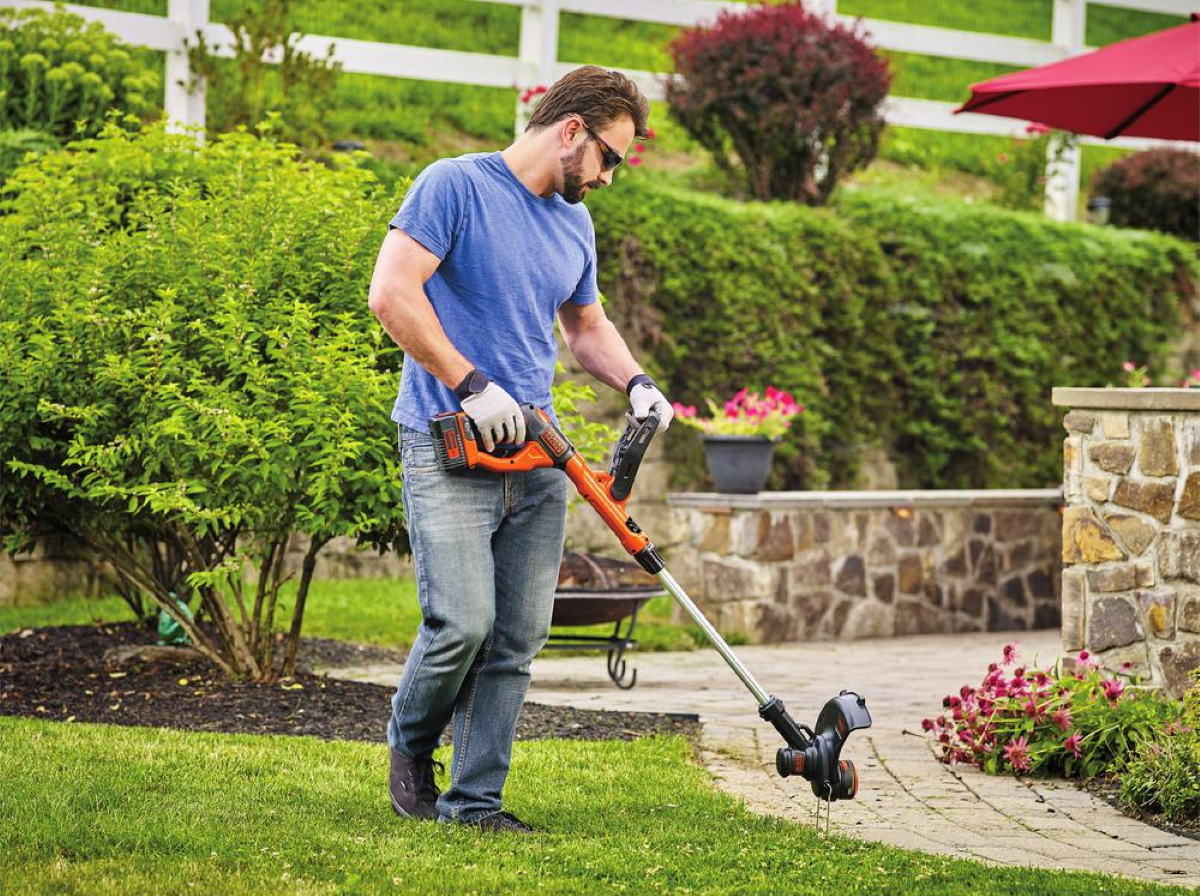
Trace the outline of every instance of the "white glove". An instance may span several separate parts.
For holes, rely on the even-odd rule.
[[[473,421],[483,442],[484,448],[489,453],[494,451],[496,444],[507,441],[522,446],[526,440],[526,430],[523,412],[514,398],[495,382],[489,382],[482,392],[470,395],[461,401],[462,408]]]
[[[640,374],[632,379],[627,387],[635,419],[643,422],[652,411],[659,416],[659,423],[656,433],[661,433],[666,431],[674,415],[673,406],[647,375]]]

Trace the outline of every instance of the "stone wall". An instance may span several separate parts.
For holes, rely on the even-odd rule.
[[[1064,420],[1064,495],[1067,505],[1063,521],[1063,649],[1069,656],[1085,648],[1113,671],[1125,668],[1179,696],[1188,686],[1188,671],[1200,665],[1200,390],[1166,389],[1054,389],[1053,403],[1070,409]]]
[[[871,637],[940,632],[1019,630],[1059,625],[1060,491],[1054,489],[1001,491],[915,491],[762,493],[752,496],[709,494],[672,494],[666,503],[685,517],[684,539],[660,546],[671,572],[723,632],[742,632],[755,642]]]

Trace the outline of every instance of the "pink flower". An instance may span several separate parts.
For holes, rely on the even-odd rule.
[[[1027,741],[1025,736],[1021,736],[1010,743],[1004,748],[1005,755],[1014,768],[1020,771],[1027,771],[1030,767],[1030,758],[1028,752],[1028,748]]]
[[[935,726],[933,720],[929,718],[922,719],[922,729],[927,732],[932,731]]]
[[[1069,708],[1065,707],[1061,707],[1052,714],[1052,720],[1064,731],[1069,729],[1072,723],[1072,716]]]
[[[1066,738],[1063,745],[1065,750],[1075,757],[1080,758],[1082,754],[1081,751],[1081,734],[1075,733]]]
[[[1077,661],[1080,666],[1085,669],[1093,669],[1098,668],[1098,664],[1087,650],[1081,650],[1077,656]]]
[[[1127,361],[1122,364],[1122,369],[1127,372],[1131,372],[1135,370],[1136,366],[1133,361]]]
[[[1107,698],[1115,702],[1124,694],[1124,683],[1117,679],[1109,679],[1101,682],[1101,685]]]
[[[1003,664],[1007,666],[1015,662],[1016,651],[1018,646],[1018,642],[1010,642],[1003,647]]]
[[[632,167],[636,167],[642,163],[642,159],[638,156],[635,155],[627,159],[629,165]]]
[[[646,139],[654,139],[656,136],[656,132],[652,129],[647,129],[646,135]]]
[[[645,149],[645,145],[642,143],[637,143],[634,148],[637,153],[644,153]]]

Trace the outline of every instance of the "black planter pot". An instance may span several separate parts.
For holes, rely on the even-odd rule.
[[[753,494],[762,490],[769,475],[774,448],[777,441],[761,436],[709,435],[702,435],[708,469],[718,492],[740,494]]]

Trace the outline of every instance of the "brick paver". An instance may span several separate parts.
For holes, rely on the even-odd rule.
[[[845,687],[866,695],[875,725],[851,736],[844,755],[857,763],[861,784],[858,799],[833,804],[830,819],[834,832],[907,848],[1000,864],[1101,871],[1159,882],[1200,886],[1200,842],[1158,830],[1122,815],[1102,800],[1061,781],[988,776],[971,767],[944,765],[935,761],[931,741],[920,732],[920,719],[940,711],[941,698],[966,683],[976,684],[1012,634],[978,633],[736,648],[737,653],[766,690],[781,697],[796,720],[811,725],[824,702]],[[630,660],[640,671],[636,688],[620,691],[606,679],[602,659],[592,656],[539,658],[535,662],[530,701],[595,709],[697,713],[703,723],[702,758],[719,786],[755,811],[813,824],[816,800],[805,781],[778,778],[773,767],[779,736],[758,717],[755,702],[714,650],[637,655]],[[1050,664],[1058,654],[1058,632],[1044,631],[1017,634],[1023,661]],[[400,672],[395,666],[338,671],[342,676],[394,685]]]

